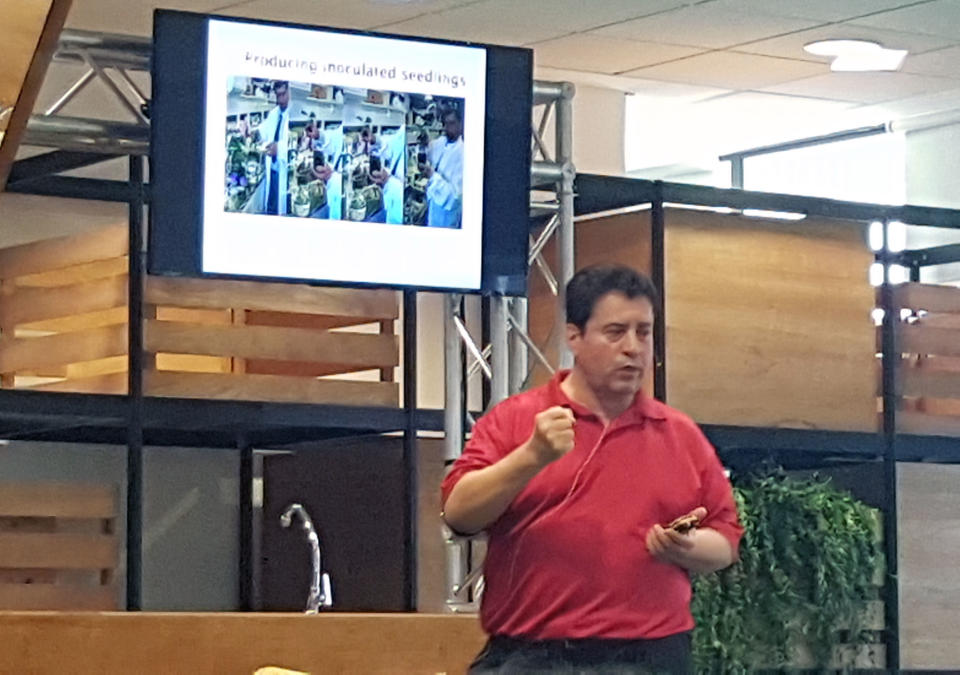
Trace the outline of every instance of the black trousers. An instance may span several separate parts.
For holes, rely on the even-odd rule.
[[[492,636],[468,671],[469,675],[533,675],[537,674],[588,675],[664,674],[671,675],[689,675],[693,673],[690,632],[685,632],[662,638],[643,640],[583,639],[569,640],[528,641],[502,636]]]

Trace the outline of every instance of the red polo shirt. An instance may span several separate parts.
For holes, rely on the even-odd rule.
[[[535,414],[555,405],[570,405],[576,416],[574,450],[545,467],[523,489],[500,518],[489,529],[481,623],[488,634],[538,639],[577,638],[659,638],[691,629],[694,624],[689,608],[691,589],[688,573],[678,566],[657,561],[646,551],[645,536],[654,523],[665,524],[701,505],[709,511],[703,525],[727,537],[736,553],[741,533],[730,486],[714,450],[694,422],[680,412],[638,393],[632,406],[606,427],[594,413],[567,398],[559,386],[567,371],[558,373],[547,385],[516,395],[496,406],[477,423],[461,457],[455,463],[441,486],[444,502],[464,474],[491,465],[524,443],[532,434]]]

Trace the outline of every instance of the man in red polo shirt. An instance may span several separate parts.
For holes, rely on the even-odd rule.
[[[690,418],[642,393],[641,382],[652,367],[654,310],[658,303],[657,291],[649,278],[622,266],[597,266],[578,271],[566,288],[567,343],[575,359],[572,370],[558,372],[548,384],[506,399],[478,421],[469,442],[443,483],[444,519],[458,533],[489,532],[481,622],[491,639],[469,672],[473,673],[575,672],[579,673],[692,672],[690,648],[690,573],[710,573],[735,562],[741,533],[730,485],[712,447]],[[669,525],[685,515],[699,524],[687,531]]]

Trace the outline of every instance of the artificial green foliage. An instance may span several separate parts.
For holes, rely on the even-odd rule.
[[[738,563],[722,572],[695,578],[692,608],[697,625],[694,635],[694,654],[698,673],[742,673],[761,667],[786,666],[799,633],[820,665],[828,665],[833,648],[838,641],[838,627],[846,627],[843,642],[855,644],[867,638],[857,625],[866,601],[878,597],[873,581],[883,558],[877,511],[820,479],[800,480],[780,474],[751,478],[734,489],[744,534]]]

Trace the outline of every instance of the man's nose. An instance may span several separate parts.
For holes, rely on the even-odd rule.
[[[632,332],[628,332],[623,343],[623,349],[625,353],[635,354],[640,352],[643,342],[641,338]]]

